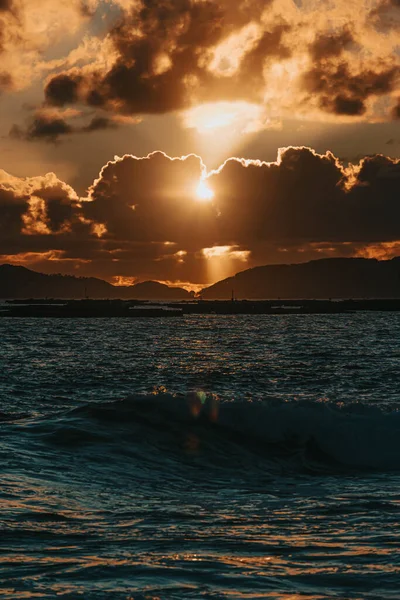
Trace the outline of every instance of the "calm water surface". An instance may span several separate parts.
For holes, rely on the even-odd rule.
[[[0,509],[0,595],[12,598],[60,598],[173,599],[183,598],[370,599],[400,599],[400,369],[400,314],[363,314],[356,315],[235,317],[196,316],[175,320],[68,320],[0,319]]]

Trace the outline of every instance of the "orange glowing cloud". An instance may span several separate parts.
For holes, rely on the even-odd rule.
[[[74,189],[58,179],[54,174],[24,179],[0,171],[0,253],[10,261],[51,270],[60,265],[66,273],[78,268],[82,274],[103,276],[114,282],[116,277],[176,281],[192,281],[196,284],[215,282],[247,268],[272,262],[296,262],[317,257],[336,256],[361,256],[388,258],[399,254],[400,224],[400,161],[379,155],[364,158],[356,165],[344,166],[330,151],[322,155],[307,147],[288,147],[280,150],[276,160],[271,162],[231,158],[208,174],[200,157],[194,155],[172,158],[160,152],[141,157],[126,155],[106,164],[84,198],[79,198]],[[210,202],[195,202],[195,192],[200,183],[201,191]]]
[[[400,240],[396,241],[388,242],[384,242],[377,244],[370,244],[360,248],[357,250],[356,255],[357,256],[364,258],[383,260],[389,260],[397,256],[400,256]]]
[[[243,262],[247,262],[251,253],[248,251],[242,251],[238,250],[236,246],[215,246],[211,248],[203,248],[202,253],[206,259],[210,260],[217,259],[222,259],[235,260]]]
[[[344,0],[296,2],[292,0],[265,3],[261,0],[245,0],[233,3],[226,0],[203,2],[188,0],[184,6],[173,2],[148,4],[141,0],[113,0],[119,6],[118,25],[111,18],[108,34],[101,37],[90,34],[90,19],[95,18],[98,2],[94,0],[83,12],[81,0],[71,2],[47,0],[38,8],[27,0],[19,2],[19,21],[9,12],[1,17],[4,22],[4,87],[10,90],[46,73],[52,73],[44,82],[46,104],[58,107],[75,104],[113,113],[123,118],[190,110],[213,103],[244,103],[262,108],[262,121],[278,122],[285,118],[340,121],[371,121],[390,120],[399,93],[400,79],[398,52],[398,7],[388,0],[359,0],[356,12],[353,6]],[[72,41],[71,34],[80,31],[85,25],[89,28],[77,44],[62,57],[43,59],[40,53],[56,40]],[[230,123],[229,118],[214,120],[208,116],[213,128]],[[24,50],[26,59],[24,65],[17,44]],[[201,119],[200,129],[208,128],[207,121]],[[70,24],[67,32],[63,26],[66,21]],[[260,119],[253,116],[250,120],[259,123]]]

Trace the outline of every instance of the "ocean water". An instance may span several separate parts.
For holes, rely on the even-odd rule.
[[[233,317],[197,316],[174,320],[70,320],[0,319],[0,595],[8,598],[161,599],[201,598],[313,600],[328,599],[400,599],[400,314],[363,313],[358,315]]]

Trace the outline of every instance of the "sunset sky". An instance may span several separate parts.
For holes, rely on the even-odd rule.
[[[298,262],[330,256],[356,256],[389,258],[400,253],[400,0],[39,0],[0,0],[0,261],[23,265],[38,271],[100,277],[121,285],[149,279],[196,287],[206,285],[250,267],[264,264]]]

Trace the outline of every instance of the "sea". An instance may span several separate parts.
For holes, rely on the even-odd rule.
[[[145,600],[176,599],[392,600],[400,598],[400,313],[362,313],[355,314],[250,316],[195,315],[174,319],[0,319],[0,596],[7,598]]]

